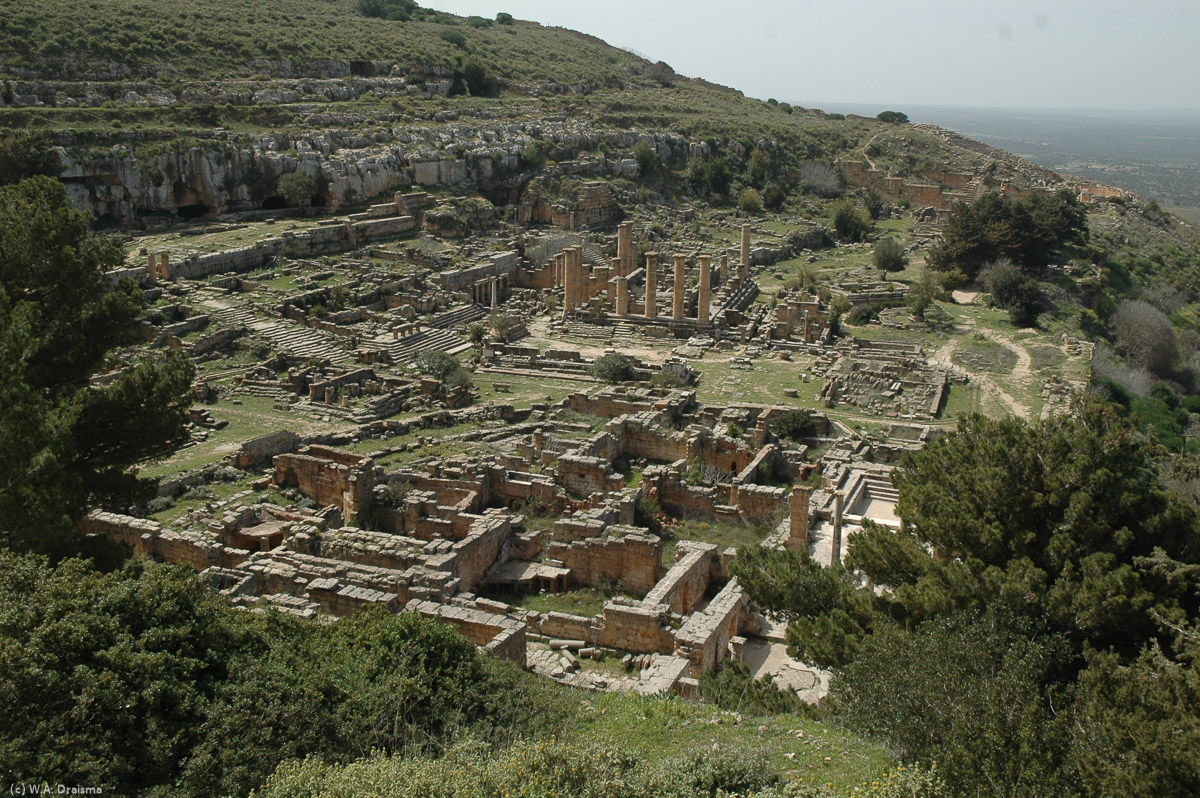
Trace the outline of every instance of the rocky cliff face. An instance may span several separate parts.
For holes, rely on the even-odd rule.
[[[478,189],[497,205],[517,204],[532,173],[522,167],[521,151],[532,141],[556,162],[550,169],[566,175],[637,177],[637,162],[627,158],[611,159],[597,153],[603,144],[607,152],[627,152],[641,139],[653,144],[664,161],[693,148],[680,136],[598,129],[578,120],[524,124],[462,122],[444,117],[430,124],[368,129],[329,129],[294,135],[279,133],[257,136],[219,133],[205,143],[140,153],[133,147],[118,144],[102,154],[63,148],[64,175],[73,204],[113,224],[136,225],[156,216],[188,217],[284,207],[274,188],[282,175],[302,170],[315,180],[319,191],[316,203],[330,209],[409,186],[455,186]]]

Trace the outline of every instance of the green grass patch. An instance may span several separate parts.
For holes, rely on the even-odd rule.
[[[804,779],[803,783],[846,790],[877,778],[895,764],[895,759],[881,747],[838,732],[823,723],[797,715],[766,716],[739,722],[733,714],[709,705],[691,703],[674,697],[657,698],[620,694],[600,694],[583,704],[570,735],[572,739],[591,740],[625,747],[651,759],[677,758],[696,748],[717,749],[746,745],[759,750],[763,767],[777,770],[793,780]]]
[[[587,617],[592,617],[601,613],[604,605],[610,598],[606,593],[596,588],[578,588],[578,589],[557,593],[543,592],[518,595],[514,594],[496,598],[518,607],[542,613],[551,612],[559,612]]]
[[[1004,374],[1011,372],[1018,360],[1017,353],[1008,347],[977,335],[958,345],[950,357],[954,364],[970,371]]]
[[[714,523],[692,520],[684,520],[669,529],[677,540],[691,540],[714,544],[721,548],[760,545],[763,539],[763,529],[758,526],[735,524]]]

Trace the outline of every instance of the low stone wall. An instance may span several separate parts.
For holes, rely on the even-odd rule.
[[[556,482],[575,496],[586,497],[596,492],[620,491],[624,486],[624,478],[612,471],[608,460],[597,457],[567,454],[559,456],[556,471]]]
[[[644,604],[666,604],[672,612],[684,615],[689,614],[703,597],[709,583],[712,561],[717,549],[715,545],[682,540],[678,545],[676,563],[645,597]]]
[[[228,547],[205,533],[181,532],[164,528],[158,522],[96,510],[79,522],[80,531],[86,535],[104,535],[131,548],[134,557],[145,559],[151,559],[186,565],[201,571],[213,566],[231,568],[243,563],[251,553],[247,550]]]
[[[671,654],[675,648],[674,630],[666,623],[667,606],[647,606],[645,602],[635,605],[611,601],[604,606],[601,645],[635,653],[654,653]]]
[[[319,534],[300,532],[287,539],[289,548],[300,553],[372,566],[400,570],[404,570],[420,562],[424,542],[416,539],[348,527]]]
[[[552,638],[575,640],[582,640],[590,644],[598,644],[602,643],[603,626],[597,623],[596,619],[559,612],[550,612],[537,615],[535,627],[539,634]]]
[[[727,656],[730,640],[738,634],[743,614],[749,603],[748,597],[735,579],[731,579],[702,612],[692,615],[675,635],[678,645],[677,655],[686,657],[691,663],[692,677],[697,677],[721,664]]]
[[[269,461],[275,456],[296,451],[301,446],[301,439],[298,434],[289,430],[283,430],[245,441],[239,450],[233,457],[233,464],[239,468],[245,468]]]
[[[547,548],[547,557],[561,561],[571,572],[570,581],[575,584],[595,586],[611,581],[619,581],[626,590],[637,596],[643,596],[653,588],[662,559],[662,546],[658,538],[636,533],[628,533],[618,537],[590,538],[567,544],[554,542]]]
[[[455,625],[460,633],[474,644],[489,651],[498,657],[516,662],[523,668],[526,664],[526,625],[513,619],[475,609],[434,603],[414,599],[405,606],[405,611],[418,613],[425,617]]]
[[[340,617],[348,617],[368,607],[382,606],[393,612],[397,611],[399,599],[396,593],[389,593],[371,588],[344,585],[335,577],[313,579],[307,584],[306,597],[320,606],[320,612]]]

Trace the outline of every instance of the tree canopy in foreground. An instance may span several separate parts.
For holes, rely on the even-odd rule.
[[[124,507],[152,496],[155,482],[137,477],[136,465],[167,453],[184,440],[193,367],[185,355],[177,352],[130,362],[119,357],[119,349],[132,342],[136,321],[143,305],[142,293],[129,281],[111,290],[104,272],[122,265],[123,254],[113,239],[93,233],[91,216],[71,209],[63,185],[47,177],[35,177],[0,189],[0,452],[0,544],[59,556],[80,551],[73,524],[92,506]]]
[[[953,789],[970,795],[1195,795],[1200,785],[1200,691],[1193,660],[1200,649],[1200,537],[1195,506],[1167,492],[1160,475],[1162,451],[1141,436],[1117,407],[1092,397],[1080,401],[1073,416],[1030,422],[974,416],[962,420],[955,433],[905,457],[893,475],[902,525],[898,531],[870,524],[849,539],[845,562],[826,569],[803,554],[752,547],[741,551],[732,569],[757,603],[790,621],[786,638],[797,657],[835,671],[829,705],[856,731],[879,736],[906,756],[939,763]]]

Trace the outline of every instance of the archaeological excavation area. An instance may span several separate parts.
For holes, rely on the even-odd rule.
[[[83,520],[84,531],[121,541],[135,556],[188,565],[238,607],[334,620],[371,607],[438,618],[493,654],[573,687],[698,697],[698,678],[732,659],[815,702],[824,693],[827,675],[786,657],[782,624],[758,611],[729,571],[739,545],[805,550],[824,565],[843,558],[847,538],[868,521],[898,526],[889,472],[902,455],[944,432],[946,403],[972,378],[920,341],[846,334],[830,304],[837,296],[903,301],[906,286],[843,278],[820,292],[786,280],[795,264],[816,261],[825,233],[813,224],[781,230],[727,218],[697,223],[656,210],[626,220],[605,182],[583,183],[574,205],[517,207],[513,224],[491,234],[463,234],[436,193],[410,192],[343,218],[232,221],[134,240],[125,267],[109,277],[138,281],[151,305],[141,331],[145,347],[183,349],[197,365],[192,443],[146,471],[164,478],[158,499],[125,515],[96,511]]]

